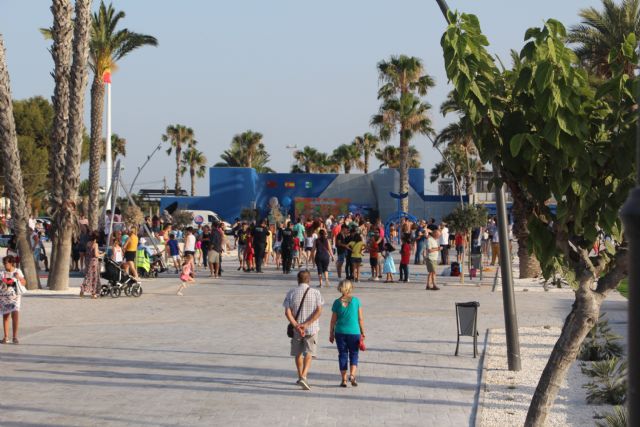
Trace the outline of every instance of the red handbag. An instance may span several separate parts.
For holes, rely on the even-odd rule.
[[[360,351],[366,351],[366,346],[363,338],[361,338],[359,342],[359,347]]]

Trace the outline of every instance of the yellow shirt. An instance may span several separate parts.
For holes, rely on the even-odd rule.
[[[129,236],[129,237],[126,242],[124,248],[123,248],[125,252],[135,252],[137,251],[138,241],[138,236],[134,234],[134,235]]]
[[[349,246],[352,252],[351,257],[354,258],[362,258],[362,253],[364,246],[364,242],[360,241],[361,242],[351,242],[350,241]]]

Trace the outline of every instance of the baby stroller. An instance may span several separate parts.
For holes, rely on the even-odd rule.
[[[103,283],[100,294],[102,297],[109,295],[113,298],[118,298],[124,290],[125,295],[137,297],[141,296],[143,292],[141,285],[132,277],[123,270],[122,270],[118,264],[109,258],[105,257],[103,260],[104,264],[104,272],[100,273],[102,278],[108,281],[108,285]]]
[[[168,270],[164,263],[162,254],[155,254],[150,257],[150,270],[149,275],[157,278],[159,273],[163,273]]]

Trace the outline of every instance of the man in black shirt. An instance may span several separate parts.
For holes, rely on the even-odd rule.
[[[347,225],[343,224],[341,226],[340,233],[336,237],[337,259],[336,265],[338,278],[342,278],[342,268],[344,264],[346,273],[347,266],[345,265],[346,253],[348,249],[348,244],[350,240],[349,233],[349,229]]]
[[[211,232],[209,226],[205,225],[203,228],[203,232],[201,238],[201,247],[202,253],[203,265],[206,270],[208,263],[208,252],[210,248],[211,236]]]
[[[283,273],[288,274],[291,272],[292,257],[293,245],[294,234],[290,222],[288,222],[286,226],[282,231],[281,236],[281,245],[282,263]]]
[[[256,273],[262,273],[262,266],[264,259],[267,240],[268,234],[269,232],[266,224],[266,220],[263,220],[253,228],[253,239],[255,255]]]

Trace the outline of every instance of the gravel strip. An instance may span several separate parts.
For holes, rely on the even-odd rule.
[[[510,372],[507,367],[505,329],[494,329],[489,333],[485,364],[486,370],[484,377],[485,388],[478,425],[483,427],[504,426],[522,426],[532,397],[543,369],[561,331],[560,327],[529,327],[519,328],[522,364],[521,372]],[[586,391],[582,386],[590,380],[580,372],[580,361],[576,361],[570,368],[567,378],[563,383],[547,421],[547,426],[591,426],[595,424],[594,415],[611,411],[613,407],[605,405],[587,405],[586,400]]]

